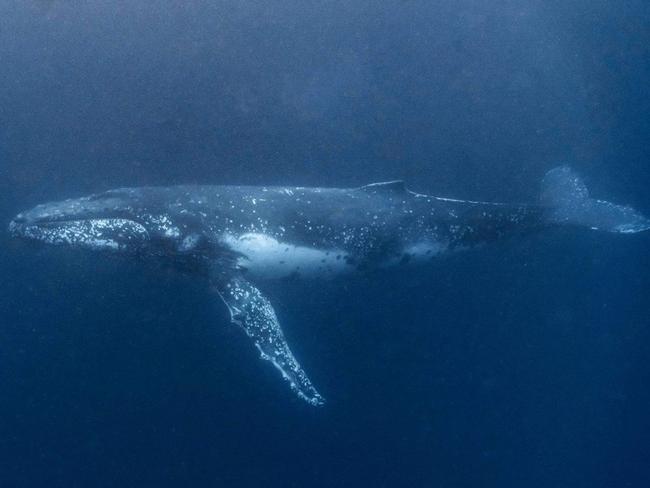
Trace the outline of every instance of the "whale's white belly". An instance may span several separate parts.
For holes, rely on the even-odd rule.
[[[256,233],[248,233],[238,236],[227,234],[222,235],[221,242],[239,255],[237,264],[246,269],[249,274],[257,278],[270,279],[284,278],[294,275],[302,277],[328,277],[351,272],[357,269],[351,263],[349,253],[339,249],[323,249],[296,245],[280,241],[266,234]],[[446,250],[447,246],[443,243],[428,241],[420,241],[413,244],[407,245],[402,252],[387,258],[385,262],[379,263],[379,267],[388,267],[405,264],[417,264],[430,260]]]
[[[337,249],[322,249],[296,245],[280,241],[268,235],[259,233],[248,233],[238,236],[226,233],[221,240],[227,247],[240,255],[237,264],[246,269],[249,274],[259,278],[270,279],[282,278],[297,275],[303,277],[321,277],[332,276],[353,271],[353,267],[349,262],[349,257],[347,252]]]

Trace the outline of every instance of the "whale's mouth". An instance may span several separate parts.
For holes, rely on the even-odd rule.
[[[133,248],[149,239],[148,233],[144,226],[130,219],[116,218],[65,219],[59,218],[49,219],[45,218],[31,219],[20,214],[10,222],[8,230],[13,237],[55,245],[89,248],[95,250],[107,250],[118,251]]]

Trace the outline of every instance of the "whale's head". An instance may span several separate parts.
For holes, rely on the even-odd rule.
[[[103,251],[132,252],[152,252],[158,254],[191,251],[197,248],[201,242],[198,234],[189,228],[187,216],[180,223],[179,215],[169,211],[169,206],[164,204],[165,196],[162,189],[143,189],[136,188],[112,190],[89,196],[38,205],[30,210],[18,214],[9,224],[9,232],[15,237],[55,245],[59,245]]]

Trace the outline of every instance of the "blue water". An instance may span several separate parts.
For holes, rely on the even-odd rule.
[[[287,283],[267,288],[295,353],[329,403],[317,410],[296,399],[238,329],[229,325],[228,313],[200,282],[126,259],[30,246],[0,238],[0,487],[581,487],[650,487],[650,233],[625,236],[564,229],[495,244],[441,260],[429,267],[325,282]],[[414,190],[443,196],[512,202],[536,200],[542,174],[562,162],[582,174],[596,196],[630,204],[650,216],[650,33],[648,1],[369,1],[99,0],[0,1],[0,224],[37,203],[123,186],[189,183],[344,186],[401,178]]]

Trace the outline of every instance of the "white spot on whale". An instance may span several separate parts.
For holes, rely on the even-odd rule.
[[[437,241],[419,241],[404,247],[399,255],[392,257],[384,263],[385,268],[401,264],[414,264],[429,260],[437,256],[446,251],[448,246],[445,243]]]

